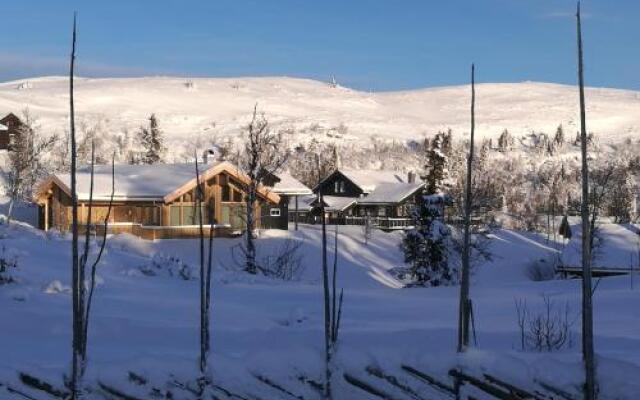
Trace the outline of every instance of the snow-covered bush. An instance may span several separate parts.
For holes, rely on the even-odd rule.
[[[178,277],[184,280],[191,280],[196,278],[192,267],[177,257],[160,254],[155,254],[151,259],[149,263],[144,264],[138,268],[141,273],[147,276],[152,276],[165,275],[171,277]]]
[[[15,277],[14,279],[13,273],[18,266],[18,257],[9,249],[8,249],[3,245],[0,249],[0,285],[15,282]]]
[[[573,347],[573,338],[571,329],[574,324],[576,319],[572,315],[570,306],[568,302],[562,307],[557,304],[548,295],[542,295],[543,302],[543,306],[542,310],[536,311],[531,311],[528,306],[526,300],[522,299],[516,299],[515,304],[517,316],[517,322],[520,334],[520,346],[523,351],[553,352]]]

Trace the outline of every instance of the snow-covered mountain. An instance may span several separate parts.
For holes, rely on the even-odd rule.
[[[169,141],[179,142],[197,135],[224,135],[237,133],[239,128],[246,123],[256,102],[273,125],[291,134],[291,142],[311,140],[338,141],[367,144],[366,139],[376,135],[379,139],[412,140],[449,128],[460,134],[469,130],[470,89],[468,85],[395,92],[367,93],[311,80],[282,77],[254,78],[203,78],[149,77],[144,78],[92,79],[80,78],[76,80],[76,107],[79,120],[92,124],[97,121],[114,133],[127,129],[132,130],[144,123],[151,113],[156,113]],[[521,83],[490,83],[477,85],[477,133],[483,137],[495,137],[506,128],[516,137],[533,131],[552,133],[561,122],[570,137],[578,128],[578,100],[576,87],[556,84],[525,82]],[[68,124],[68,83],[65,77],[43,77],[25,80],[0,83],[0,113],[19,112],[26,108],[38,119],[44,130],[61,132]],[[605,141],[640,134],[640,92],[612,89],[589,88],[586,93],[588,108],[588,129]]]

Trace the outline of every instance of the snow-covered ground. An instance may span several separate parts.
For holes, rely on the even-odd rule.
[[[91,127],[99,123],[110,133],[119,133],[126,129],[131,131],[146,123],[151,113],[156,113],[170,142],[178,146],[188,137],[235,134],[247,122],[256,102],[274,126],[292,132],[291,143],[305,142],[311,139],[360,143],[365,139],[373,137],[398,141],[417,140],[450,127],[460,134],[468,132],[470,92],[469,86],[442,87],[398,92],[371,93],[358,91],[317,81],[283,77],[249,78],[206,78],[149,77],[143,78],[92,79],[78,78],[75,85],[76,116]],[[520,83],[489,83],[477,85],[476,134],[480,137],[496,137],[506,128],[517,137],[534,131],[553,134],[558,124],[563,124],[570,138],[578,129],[577,91],[575,87],[548,83],[524,82]],[[25,80],[0,83],[0,113],[19,113],[27,107],[46,131],[62,135],[68,124],[68,80],[63,77],[42,77]],[[586,93],[589,130],[598,134],[600,140],[617,139],[640,133],[640,92],[598,88],[589,88]]]
[[[581,375],[579,332],[580,285],[578,280],[530,281],[527,270],[530,263],[554,257],[561,247],[548,242],[540,235],[498,229],[491,235],[492,260],[476,267],[472,286],[477,346],[463,357],[455,356],[458,287],[403,289],[388,271],[403,264],[399,246],[401,234],[376,231],[367,246],[358,227],[340,227],[338,286],[345,289],[344,314],[336,365],[338,370],[362,376],[367,365],[377,365],[398,375],[401,363],[412,365],[446,380],[448,368],[460,365],[472,371],[486,371],[529,389],[535,378],[577,393]],[[237,271],[230,254],[238,239],[216,239],[212,321],[214,380],[247,393],[260,393],[262,398],[283,398],[252,377],[250,373],[263,373],[280,382],[293,382],[299,372],[319,380],[322,375],[323,322],[320,264],[320,229],[315,226],[302,226],[301,231],[263,231],[258,242],[261,254],[272,252],[287,239],[302,240],[305,270],[298,281],[284,282],[252,277]],[[122,235],[110,238],[105,257],[99,268],[99,283],[91,319],[89,378],[117,382],[125,380],[126,371],[133,370],[152,377],[195,376],[198,347],[198,281],[187,281],[163,271],[151,277],[141,271],[159,254],[176,256],[197,270],[197,240],[166,240],[151,242]],[[17,283],[0,287],[0,382],[16,382],[16,371],[27,370],[59,381],[68,364],[70,351],[69,238],[19,225],[0,227],[0,246],[7,255],[18,257]],[[629,277],[602,279],[594,297],[596,342],[602,398],[633,399],[640,390],[637,377],[640,372],[640,288],[631,289]],[[525,300],[532,311],[543,306],[542,294],[550,297],[558,306],[568,305],[572,321],[573,347],[552,353],[521,351],[514,300]],[[371,398],[336,378],[337,399],[366,399]],[[441,398],[424,386],[426,398]],[[316,392],[308,391],[305,398],[318,399]]]

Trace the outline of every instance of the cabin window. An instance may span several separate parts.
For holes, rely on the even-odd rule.
[[[280,217],[281,215],[281,210],[278,208],[271,208],[270,211],[270,216],[273,217]]]
[[[176,206],[172,205],[171,207],[170,205],[170,225],[173,226],[181,225],[180,216],[180,206]]]
[[[334,193],[339,193],[340,182],[339,181],[335,181],[334,184]]]
[[[221,189],[221,201],[224,202],[229,202],[231,201],[231,197],[230,188],[228,185],[224,185]]]
[[[233,201],[236,202],[242,202],[242,194],[240,191],[234,190],[233,191]]]
[[[344,193],[345,191],[345,185],[344,181],[340,181],[339,190],[340,188],[340,193]]]
[[[387,211],[386,207],[379,207],[378,210],[378,216],[382,217],[386,217],[387,215]]]

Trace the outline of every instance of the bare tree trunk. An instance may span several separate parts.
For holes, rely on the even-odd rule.
[[[295,231],[299,230],[298,229],[299,208],[299,202],[298,195],[295,195],[295,210],[294,221]]]
[[[471,89],[472,93],[471,104],[471,126],[470,149],[467,161],[467,172],[465,194],[464,236],[464,242],[462,256],[462,271],[460,291],[459,309],[458,338],[458,345],[457,352],[464,352],[469,344],[470,302],[469,296],[470,282],[470,229],[472,185],[472,175],[474,148],[475,110],[475,67],[472,63],[471,74]]]
[[[90,231],[92,216],[94,181],[95,145],[92,140],[91,147],[90,182],[89,197],[89,201],[85,225],[85,240],[83,252],[79,259],[79,264],[78,271],[81,288],[80,293],[80,300],[82,316],[82,320],[81,327],[82,335],[80,340],[81,344],[81,355],[82,359],[81,370],[81,375],[83,375],[86,368],[86,356],[87,338],[85,334],[86,328],[86,321],[84,317],[86,316],[85,303],[85,272],[89,254],[90,244]]]
[[[111,176],[112,182],[110,198],[106,216],[104,220],[103,227],[102,242],[97,256],[91,267],[91,273],[90,284],[85,313],[84,320],[83,347],[83,353],[85,358],[84,362],[86,367],[87,344],[88,340],[88,334],[89,320],[96,280],[97,266],[103,255],[106,244],[109,219],[112,209],[115,190],[115,152],[112,157],[111,170]]]
[[[327,244],[326,221],[326,216],[322,194],[320,195],[320,199],[322,230],[322,262],[323,284],[324,310],[325,334],[325,382],[323,390],[324,399],[328,400],[332,398],[331,383],[331,323],[331,309],[329,285],[329,276],[327,256]]]
[[[82,353],[81,349],[83,305],[80,302],[83,282],[79,280],[78,223],[78,208],[76,178],[76,157],[77,159],[75,128],[74,91],[74,75],[76,40],[76,16],[74,13],[72,41],[72,50],[70,58],[69,83],[70,105],[70,128],[71,150],[71,172],[70,183],[72,210],[72,264],[71,268],[72,282],[72,318],[73,322],[72,337],[72,372],[70,382],[71,388],[71,396],[72,400],[78,399],[80,395],[79,388],[81,384],[81,367]]]
[[[589,212],[589,197],[587,147],[586,112],[584,90],[583,59],[583,50],[581,28],[580,4],[578,1],[576,16],[577,20],[578,64],[581,130],[582,186],[581,218],[582,224],[582,300],[582,347],[585,372],[584,400],[595,400],[596,396],[595,367],[593,335],[592,284],[591,257],[591,242]]]
[[[255,242],[253,236],[255,228],[255,219],[254,206],[256,202],[256,194],[257,190],[255,182],[255,178],[252,177],[247,196],[246,207],[247,230],[246,235],[246,270],[248,273],[257,274],[256,252]]]
[[[195,168],[197,187],[195,200],[197,211],[199,231],[200,279],[200,363],[199,361],[200,375],[199,383],[200,387],[200,396],[204,396],[210,381],[208,375],[208,359],[210,347],[210,328],[209,323],[210,301],[210,293],[212,261],[213,230],[214,228],[213,221],[210,222],[209,237],[208,262],[205,268],[204,229],[202,207],[205,197],[204,184],[201,180],[196,154]]]

